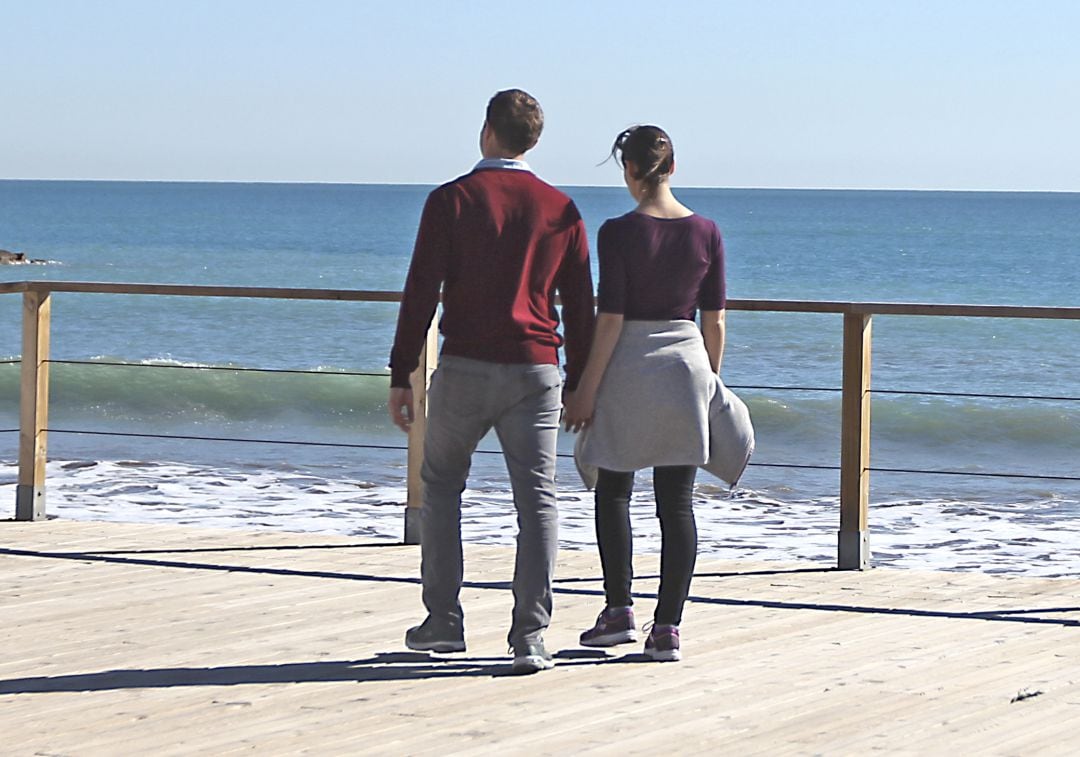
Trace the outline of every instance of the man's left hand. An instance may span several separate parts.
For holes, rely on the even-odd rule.
[[[414,419],[413,392],[411,388],[391,387],[388,404],[391,417],[395,425],[405,432],[409,432]]]

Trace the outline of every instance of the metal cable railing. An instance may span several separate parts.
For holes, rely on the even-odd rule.
[[[869,472],[982,476],[1071,481],[1071,477],[1002,472],[987,474],[970,471],[931,471],[871,466],[871,393],[1006,399],[1071,401],[1075,398],[1036,395],[995,397],[956,392],[910,392],[902,390],[874,390],[871,381],[872,322],[875,316],[932,316],[1080,321],[1080,307],[1025,306],[730,299],[727,304],[730,311],[817,314],[830,314],[841,317],[842,348],[839,355],[841,384],[839,407],[839,466],[754,462],[754,466],[839,472],[839,521],[837,563],[841,569],[869,568],[870,555],[868,546]],[[15,520],[41,520],[46,517],[45,500],[49,395],[50,325],[54,296],[67,293],[148,296],[400,303],[401,292],[317,289],[46,281],[0,282],[0,292],[22,295],[22,360],[4,360],[6,364],[22,362],[20,384],[19,473],[16,488]],[[424,426],[420,421],[411,429],[407,446],[277,439],[234,439],[226,435],[187,435],[187,439],[231,441],[235,443],[290,444],[407,450],[405,542],[414,544],[419,540],[418,509],[422,487],[421,472]],[[419,402],[425,401],[427,380],[437,361],[438,337],[435,328],[427,329],[413,386]],[[165,367],[189,370],[334,375],[327,372],[211,366],[148,365],[138,367]],[[772,387],[749,385],[741,388],[765,391],[836,392],[832,387]],[[95,434],[168,439],[170,435],[109,431],[91,431]],[[53,433],[87,433],[76,429],[53,428]],[[481,450],[481,454],[498,454],[498,450]],[[106,361],[84,361],[101,366]]]
[[[1005,394],[958,392],[911,390],[870,389],[872,394],[913,395],[959,397],[995,399],[1010,399],[1056,401],[1080,401],[1080,397],[1039,395],[1021,395]]]
[[[868,470],[875,473],[897,473],[1016,479],[1023,479],[1073,482],[1080,481],[1080,477],[1031,474],[1015,472],[989,472],[900,468],[870,466]],[[1080,402],[1080,397],[1040,395],[1024,395],[897,389],[880,389],[870,388],[872,394],[933,396],[942,397],[959,397],[983,399],[1017,399],[1022,400]],[[744,390],[842,392],[840,387],[811,387],[760,385],[742,385],[728,384],[729,388]],[[840,465],[810,465],[750,462],[750,467],[763,467],[793,469],[832,470],[840,470]]]
[[[824,470],[841,470],[839,465],[800,464],[780,463],[770,463],[750,462],[748,466],[793,469]]]
[[[934,470],[891,468],[883,468],[872,466],[868,469],[874,472],[891,473],[899,473],[941,475],[984,477],[1015,479],[1028,479],[1062,481],[1080,481],[1080,477],[1009,473],[971,472],[965,471]]]
[[[239,437],[228,437],[176,434],[159,434],[136,432],[108,431],[77,429],[50,428],[45,431],[52,433],[79,435],[110,436],[140,438],[198,441],[244,443],[347,448],[354,449],[369,449],[406,450],[407,446],[397,445],[386,445],[332,442],[321,442],[302,440],[274,439],[259,439]]]
[[[839,388],[833,387],[804,387],[782,386],[754,385],[744,385],[728,384],[724,383],[731,389],[771,390],[778,391],[799,391],[822,392],[838,392],[843,391]]]
[[[912,395],[960,397],[999,399],[1014,399],[1060,401],[1080,401],[1080,397],[1043,395],[1025,395],[981,393],[921,390],[901,389],[882,389],[872,388],[868,390],[873,394]],[[727,384],[730,389],[741,389],[783,391],[838,392],[843,390],[838,387],[812,387]]]
[[[354,449],[369,449],[407,451],[407,445],[392,445],[338,442],[321,442],[292,439],[262,439],[256,438],[129,432],[58,428],[47,428],[49,433],[195,441],[285,445]],[[52,364],[236,372],[330,376],[389,377],[385,372],[335,371],[219,366],[181,365],[84,360],[47,360]],[[895,473],[1057,481],[1080,481],[1080,477],[1033,474],[901,468],[871,466],[869,470],[876,473]],[[1080,397],[953,392],[902,389],[870,389],[876,394],[961,397],[993,399],[1012,399],[1050,401],[1080,401]],[[841,392],[839,387],[816,387],[734,384],[728,388],[743,390],[824,392]],[[841,470],[839,465],[750,462],[750,467],[773,468],[799,470]],[[498,449],[476,449],[477,454],[501,454]],[[557,453],[557,458],[572,459],[572,453]],[[13,433],[20,429],[0,429],[0,433]],[[1,364],[17,363],[21,360],[5,360]]]
[[[53,364],[101,366],[144,368],[177,369],[207,371],[242,372],[280,374],[297,374],[331,376],[389,377],[386,372],[323,371],[310,369],[277,369],[267,368],[197,365],[147,363],[132,363],[88,360],[59,360],[52,359],[41,362]]]

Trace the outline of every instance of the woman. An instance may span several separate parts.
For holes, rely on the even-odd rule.
[[[653,467],[656,508],[662,532],[661,573],[658,601],[644,651],[654,661],[680,660],[679,627],[696,560],[697,531],[691,502],[697,467],[709,460],[709,406],[718,382],[725,337],[725,276],[721,235],[715,223],[694,213],[675,198],[668,182],[676,166],[669,136],[657,126],[637,126],[620,133],[610,152],[621,163],[627,188],[637,203],[636,210],[604,223],[598,234],[599,278],[598,311],[593,346],[577,390],[566,397],[564,415],[567,431],[583,431],[576,448],[580,468],[597,468],[595,520],[607,602],[594,627],[580,634],[582,645],[604,647],[637,640],[631,595],[632,551],[629,506],[636,469]],[[701,331],[693,323],[700,309]]]

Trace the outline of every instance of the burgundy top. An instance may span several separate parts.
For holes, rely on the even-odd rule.
[[[620,315],[629,320],[695,320],[697,310],[723,310],[726,304],[724,256],[720,231],[713,221],[698,215],[672,219],[657,218],[634,211],[605,222],[598,233],[599,278],[598,311]]]
[[[443,336],[443,353],[497,363],[558,364],[558,349],[563,342],[557,331],[560,320],[555,304],[556,289],[561,297],[566,336],[566,387],[575,388],[589,351],[593,326],[593,291],[586,232],[578,211],[571,199],[527,170],[483,167],[433,190],[425,205],[404,290],[390,362],[392,387],[409,387],[409,374],[416,369],[422,344],[442,290],[443,308],[440,330]]]

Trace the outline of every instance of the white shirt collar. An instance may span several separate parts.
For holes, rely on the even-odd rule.
[[[505,158],[486,158],[481,160],[475,165],[473,170],[490,169],[494,168],[531,171],[530,167],[525,161]]]

